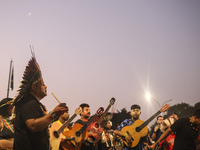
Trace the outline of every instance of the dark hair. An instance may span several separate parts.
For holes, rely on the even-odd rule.
[[[194,113],[194,116],[197,116],[197,118],[200,118],[200,109],[196,109]]]
[[[131,106],[131,110],[134,109],[139,109],[140,110],[141,109],[139,105],[135,104]]]
[[[160,115],[158,116],[157,117],[157,121],[159,117],[163,117],[162,118],[164,117]]]
[[[82,109],[83,111],[84,107],[90,107],[88,104],[84,103],[83,102],[80,106]]]
[[[10,103],[8,102],[14,99],[10,98],[4,98],[4,99],[0,101],[0,115],[4,116],[5,117],[8,112],[8,107],[13,104]]]

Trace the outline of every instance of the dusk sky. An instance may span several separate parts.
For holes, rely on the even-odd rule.
[[[61,102],[65,102],[69,107],[71,116],[82,102],[89,103],[92,115],[101,106],[106,108],[112,96],[116,98],[115,111],[125,108],[129,111],[132,104],[140,104],[142,113],[141,119],[145,121],[147,119],[160,109],[156,101],[161,105],[169,99],[174,99],[168,104],[173,105],[184,102],[193,105],[200,101],[200,0],[194,0],[101,0],[97,1],[87,0],[76,1],[72,0],[50,0],[46,1],[36,0],[32,1],[28,0],[20,0],[14,1],[0,0],[0,70],[0,98],[2,99],[7,96],[8,77],[11,58],[14,62],[14,90],[9,92],[10,97],[14,97],[19,85],[26,66],[31,57],[29,45],[33,45],[37,61],[40,65],[45,83],[47,85],[48,95],[41,101],[50,112],[58,103],[50,92],[53,92]],[[152,94],[152,101],[146,101],[145,94],[148,90]]]

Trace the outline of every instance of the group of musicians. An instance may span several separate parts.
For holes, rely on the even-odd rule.
[[[22,81],[15,99],[4,98],[0,103],[0,149],[27,150],[58,150],[60,149],[69,150],[135,150],[160,149],[160,143],[172,133],[175,137],[173,144],[173,150],[196,150],[196,143],[199,135],[200,117],[200,109],[195,110],[194,115],[189,118],[184,118],[178,119],[176,118],[174,123],[166,126],[168,128],[161,128],[161,124],[163,124],[163,119],[161,115],[157,119],[157,125],[150,136],[148,134],[148,128],[146,131],[146,126],[142,127],[140,117],[141,113],[141,109],[139,105],[132,105],[130,113],[132,117],[130,119],[126,119],[120,124],[116,130],[111,130],[112,124],[110,115],[105,116],[101,122],[97,121],[103,112],[102,108],[98,109],[95,115],[91,117],[89,104],[84,103],[80,105],[77,112],[69,119],[69,108],[65,105],[60,104],[48,113],[44,105],[40,102],[47,94],[47,87],[44,82],[41,70],[36,60],[34,53],[32,53],[32,57],[28,63],[24,72]],[[80,118],[75,122],[73,126],[70,126],[68,121],[73,119],[73,117],[80,114]],[[14,111],[14,124],[9,119],[12,114]],[[151,141],[155,139],[155,144]]]

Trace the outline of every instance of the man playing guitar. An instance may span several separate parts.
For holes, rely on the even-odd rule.
[[[60,142],[66,140],[74,140],[70,137],[65,137],[65,136],[61,134],[60,133],[58,138],[56,138],[53,133],[53,132],[59,129],[65,122],[66,121],[69,119],[69,114],[68,112],[69,108],[63,115],[59,116],[59,119],[57,121],[53,122],[50,128],[49,127],[50,137],[50,142],[52,150],[58,150],[60,146]],[[70,127],[66,127],[64,130],[64,131],[68,131]]]
[[[132,117],[131,119],[125,119],[120,125],[120,126],[116,129],[119,130],[114,132],[119,135],[121,134],[125,134],[124,135],[128,144],[129,142],[130,144],[131,140],[130,136],[126,133],[124,133],[120,131],[123,127],[132,125],[135,121],[139,119],[141,114],[140,110],[140,106],[135,104],[136,105],[132,105],[131,107],[131,111],[130,113]],[[143,138],[141,138],[139,142],[136,146],[132,148],[128,147],[124,144],[124,150],[143,150],[144,148]],[[144,136],[146,136],[145,134]]]
[[[80,131],[81,129],[81,134],[83,135],[78,136],[73,139],[76,142],[71,143],[70,145],[65,143],[66,142],[61,142],[62,149],[63,148],[69,150],[73,149],[78,150],[87,150],[94,149],[94,145],[91,145],[89,142],[88,144],[86,140],[87,138],[89,133],[84,129],[82,132],[83,127],[82,129],[83,126],[84,128],[86,124],[87,126],[88,120],[90,117],[90,112],[89,105],[85,103],[84,103],[79,106],[82,108],[82,112],[80,114],[81,118],[77,120],[70,131],[67,131],[63,133],[64,136],[68,135],[68,136],[72,134],[73,134],[73,136],[76,131]]]

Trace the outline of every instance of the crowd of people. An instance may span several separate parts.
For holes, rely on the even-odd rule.
[[[125,119],[116,129],[112,129],[112,115],[106,115],[98,126],[94,126],[95,132],[89,131],[88,127],[94,119],[94,115],[91,118],[90,107],[87,103],[80,104],[80,118],[74,124],[70,124],[69,120],[72,121],[75,116],[70,117],[69,112],[69,108],[65,105],[60,104],[48,113],[45,107],[40,101],[47,95],[47,87],[44,82],[41,70],[33,53],[33,55],[26,68],[17,95],[14,99],[6,98],[0,101],[0,149],[27,150],[105,150],[172,150],[195,150],[200,149],[199,145],[200,143],[200,109],[196,109],[193,115],[188,118],[178,118],[177,114],[173,113],[170,117],[164,119],[163,116],[158,116],[155,126],[150,131],[146,126],[142,128],[140,123],[142,119],[140,118],[141,112],[141,107],[136,104],[132,105],[130,113],[131,117],[130,119]],[[57,131],[62,128],[62,131],[55,135],[55,131]],[[94,138],[92,143],[88,137]],[[14,116],[11,117],[12,113]]]

